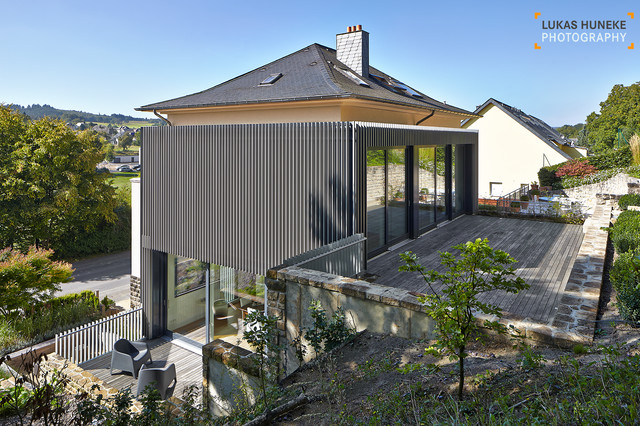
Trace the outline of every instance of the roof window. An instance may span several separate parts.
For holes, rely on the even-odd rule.
[[[422,95],[410,87],[401,82],[394,80],[390,78],[386,78],[375,74],[370,74],[370,78],[371,77],[380,83],[389,86],[399,93],[406,94],[419,98],[423,98],[423,95]]]
[[[352,80],[361,86],[370,87],[370,85],[353,72],[351,70],[339,68],[340,67],[335,67],[336,69],[344,75]]]
[[[282,77],[282,73],[275,73],[277,74],[272,74],[263,80],[260,84],[261,85],[270,85],[274,83]]]
[[[422,98],[423,96],[419,93],[410,87],[401,82],[394,80],[389,79],[389,82],[391,86],[397,89],[399,89],[414,97]]]

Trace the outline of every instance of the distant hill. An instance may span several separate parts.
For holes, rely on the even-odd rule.
[[[43,105],[35,104],[24,107],[20,105],[13,104],[12,108],[27,115],[33,119],[38,119],[46,116],[62,120],[71,123],[89,122],[96,123],[104,123],[116,125],[124,125],[130,122],[137,122],[152,125],[163,125],[160,119],[152,119],[140,118],[119,114],[104,115],[106,114],[96,114],[72,110],[64,110],[58,109],[46,104]]]

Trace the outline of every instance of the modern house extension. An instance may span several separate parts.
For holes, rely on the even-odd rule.
[[[137,108],[166,116],[169,126],[143,128],[141,149],[142,177],[132,190],[135,216],[139,210],[140,224],[134,216],[132,282],[139,282],[147,338],[170,333],[184,336],[202,345],[219,338],[238,345],[247,312],[266,309],[265,273],[271,268],[313,252],[312,258],[324,257],[324,266],[337,273],[354,274],[362,270],[367,260],[401,241],[417,236],[459,215],[472,213],[477,209],[478,131],[459,128],[462,120],[477,117],[474,113],[439,102],[369,65],[369,33],[352,26],[348,32],[336,35],[337,50],[314,44],[240,76],[198,93]],[[338,247],[351,247],[346,269],[335,268],[346,259],[335,254]]]
[[[517,189],[521,186],[538,180],[537,173],[541,167],[557,164],[571,159],[586,156],[586,149],[575,147],[556,130],[540,119],[492,98],[476,109],[477,116],[464,121],[463,128],[479,130],[478,175],[478,186],[479,196],[483,198],[496,197]]]

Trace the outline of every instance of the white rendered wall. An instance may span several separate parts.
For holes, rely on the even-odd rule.
[[[141,189],[140,178],[133,178],[131,181],[131,233],[131,275],[140,278],[141,276],[141,232]]]
[[[490,182],[502,182],[503,192],[507,193],[519,188],[521,184],[529,184],[534,181],[538,181],[537,173],[543,165],[556,164],[570,159],[544,142],[497,107],[492,105],[480,114],[484,115],[466,128],[479,130],[478,143],[478,193],[480,198],[490,197]]]

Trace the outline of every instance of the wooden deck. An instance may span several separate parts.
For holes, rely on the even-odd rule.
[[[177,381],[176,388],[173,396],[182,397],[184,388],[185,389],[191,385],[196,385],[201,396],[203,378],[202,359],[202,355],[193,352],[160,338],[149,341],[153,361],[164,361],[176,364]],[[137,382],[130,373],[126,373],[115,370],[113,375],[110,374],[111,357],[111,352],[79,365],[82,368],[91,373],[108,384],[120,390],[130,387],[133,394],[135,395]]]
[[[481,216],[463,216],[412,241],[369,261],[367,272],[376,275],[375,283],[422,293],[428,292],[428,286],[417,273],[398,272],[401,262],[399,254],[410,250],[417,254],[421,264],[430,269],[440,269],[440,260],[439,251],[449,251],[455,245],[479,238],[487,238],[492,247],[506,251],[518,261],[516,274],[524,279],[532,287],[515,295],[500,290],[483,295],[481,300],[499,306],[506,313],[546,324],[553,320],[561,294],[564,290],[583,238],[582,226],[556,223]]]

